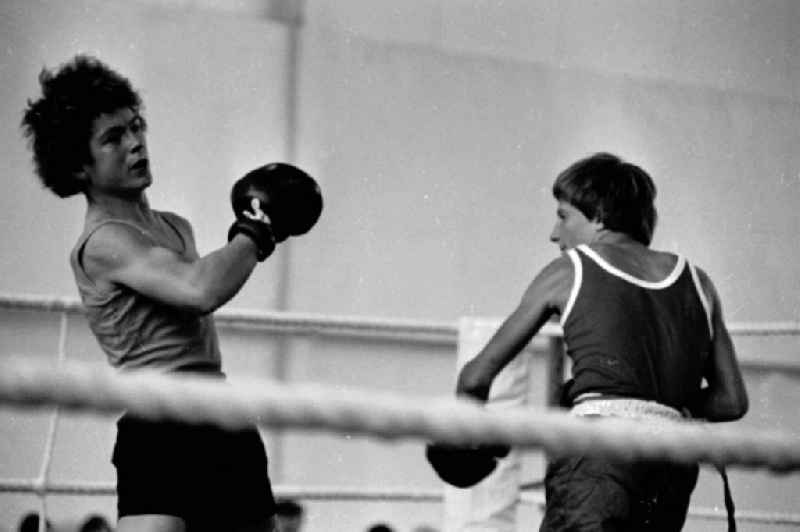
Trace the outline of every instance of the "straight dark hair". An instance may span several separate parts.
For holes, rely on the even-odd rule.
[[[656,195],[656,187],[650,175],[638,166],[623,160],[617,156],[606,152],[601,152],[579,160],[560,173],[553,184],[553,194],[556,199],[571,204],[590,220],[601,222],[606,229],[623,233],[647,246],[651,243],[657,220],[657,213],[654,202]]]

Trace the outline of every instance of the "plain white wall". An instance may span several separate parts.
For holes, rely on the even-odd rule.
[[[320,223],[310,234],[291,242],[260,268],[229,306],[452,321],[463,315],[503,316],[510,311],[535,272],[558,253],[547,241],[555,214],[550,189],[555,174],[579,157],[601,150],[614,151],[649,170],[658,184],[660,221],[654,245],[685,253],[714,277],[730,321],[800,320],[797,276],[800,182],[798,79],[800,71],[800,6],[790,0],[753,3],[746,1],[506,1],[500,2],[307,0],[300,40],[295,161],[319,179],[327,201]],[[0,150],[4,163],[0,292],[75,296],[67,255],[82,223],[83,199],[59,200],[38,187],[18,127],[24,101],[37,93],[36,73],[83,51],[94,52],[129,77],[145,97],[154,180],[149,196],[153,206],[178,211],[193,221],[201,252],[222,244],[230,221],[227,193],[233,180],[256,164],[287,158],[289,138],[286,84],[289,29],[262,15],[270,11],[261,2],[8,0],[0,4]],[[262,335],[223,333],[228,371],[427,395],[450,393],[454,352],[440,346],[298,340],[283,346]],[[436,480],[423,462],[420,442],[348,441],[346,437],[266,434],[277,483],[437,487]],[[60,480],[114,478],[107,458],[113,438],[111,420],[65,420],[56,451],[53,475]],[[437,505],[312,503],[309,531],[355,530],[383,517],[409,529],[418,520],[436,520]],[[795,374],[747,370],[753,408],[745,425],[794,429],[798,424]],[[5,412],[0,429],[0,476],[35,476],[46,421]],[[34,313],[2,312],[2,351],[53,356],[58,322]],[[792,511],[797,480],[758,472],[733,471],[738,508]],[[736,340],[744,358],[793,361],[800,346],[796,338]],[[70,322],[70,355],[100,361],[100,354],[78,316]],[[55,516],[73,520],[101,501],[55,496],[51,507]],[[721,505],[719,482],[704,475],[694,501],[705,506]],[[12,517],[34,503],[30,498],[2,495],[0,511],[11,530]],[[277,283],[288,283],[288,300],[282,301]],[[113,500],[102,500],[102,508],[113,516]]]
[[[330,293],[357,293],[367,300],[319,297],[319,287],[313,285],[304,299],[296,290],[294,298],[332,310],[448,317],[454,312],[505,313],[535,271],[556,253],[546,242],[554,218],[550,187],[556,173],[578,158],[598,150],[614,151],[650,170],[659,188],[660,221],[654,245],[680,250],[705,268],[717,281],[731,320],[784,320],[798,317],[797,279],[789,267],[796,257],[800,181],[796,151],[798,114],[798,5],[789,1],[753,4],[748,2],[436,2],[423,0],[368,8],[358,1],[310,2],[301,87],[301,159],[321,169],[334,205],[324,227],[340,245],[333,261],[324,246],[311,250],[325,256],[323,277],[340,277]],[[492,275],[491,268],[501,265],[503,276]],[[355,256],[359,266],[347,268]]]

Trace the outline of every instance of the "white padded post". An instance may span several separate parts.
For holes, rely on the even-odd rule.
[[[464,490],[446,485],[444,492],[444,532],[517,532],[516,519],[520,491],[521,457],[519,451],[512,448],[508,456],[500,461],[494,472],[476,486]],[[521,406],[526,400],[528,392],[530,356],[523,352],[518,356],[496,377],[491,389],[487,409],[503,409]],[[463,318],[459,320],[457,372],[482,349],[501,324],[497,319],[477,318]]]

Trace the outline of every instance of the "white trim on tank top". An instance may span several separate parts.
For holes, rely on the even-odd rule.
[[[576,252],[575,249],[569,249],[566,253],[572,262],[574,269],[574,278],[569,297],[561,315],[559,322],[563,330],[563,328],[565,323],[572,309],[576,300],[582,284],[583,269],[581,261]]]
[[[676,282],[685,267],[686,261],[682,255],[677,255],[677,261],[671,273],[664,279],[660,281],[648,281],[640,279],[629,274],[614,266],[592,249],[585,244],[580,244],[577,248],[604,270],[611,274],[640,287],[651,289],[661,289],[669,287]]]

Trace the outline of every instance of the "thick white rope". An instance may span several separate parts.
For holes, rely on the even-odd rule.
[[[0,362],[0,402],[22,405],[59,405],[71,409],[113,412],[124,410],[151,419],[173,418],[191,422],[209,422],[230,429],[241,428],[254,423],[262,426],[340,432],[390,439],[413,438],[453,443],[507,443],[527,448],[540,448],[552,454],[584,454],[626,459],[659,459],[680,462],[696,462],[790,471],[800,468],[800,438],[787,433],[745,430],[735,424],[711,425],[688,422],[667,422],[658,425],[621,419],[598,419],[577,418],[561,411],[526,408],[503,411],[492,411],[470,403],[449,398],[440,399],[401,397],[371,392],[325,388],[317,386],[288,386],[264,380],[236,381],[235,385],[210,378],[160,374],[148,371],[120,374],[104,366],[73,362],[59,365],[17,357],[5,357]]]
[[[231,328],[253,328],[298,335],[342,336],[391,339],[450,345],[457,341],[457,324],[442,322],[354,317],[336,317],[322,315],[225,309],[216,314],[216,319],[221,326]],[[99,483],[53,483],[48,480],[49,465],[59,413],[56,408],[51,419],[44,457],[39,477],[32,480],[0,480],[0,492],[29,492],[40,498],[42,515],[46,513],[44,498],[47,493],[106,495],[114,494],[114,485]],[[441,499],[441,493],[399,489],[283,487],[287,493],[318,500],[369,500],[432,501]],[[0,295],[0,309],[57,312],[62,314],[58,353],[61,361],[65,352],[65,331],[67,315],[83,313],[83,307],[77,299],[19,295],[9,296]],[[740,336],[792,336],[800,334],[800,322],[782,322],[760,323],[730,323],[730,333]],[[800,524],[800,515],[739,510],[738,520],[776,524]],[[797,460],[792,454],[783,459],[768,459],[762,463],[758,461],[762,450],[744,454],[743,465],[781,470],[795,470]],[[159,405],[156,409],[142,412],[147,416],[184,418],[183,406]],[[338,430],[339,423],[325,421],[320,425],[295,424],[290,420],[272,421],[261,419],[263,425],[315,428]],[[690,516],[713,519],[724,518],[724,513],[714,509],[691,508]],[[780,364],[755,360],[742,361],[748,365],[781,370]],[[544,337],[558,338],[560,328],[549,325],[540,334]],[[623,451],[627,457],[635,453],[649,458],[652,449]],[[78,398],[79,408],[105,411],[110,409],[83,403]],[[785,435],[776,433],[770,436],[783,448]],[[724,453],[713,453],[707,461],[712,462],[725,458]],[[543,502],[528,500],[540,494],[522,493],[523,502]],[[535,439],[530,446],[548,449],[548,444]],[[49,404],[62,404],[55,400],[42,398],[40,393],[37,400]],[[740,435],[751,439],[750,445],[757,445],[758,435]],[[737,464],[742,453],[734,452],[730,465]],[[400,434],[373,434],[389,438],[411,436]],[[205,409],[190,398],[188,408]],[[796,370],[798,364],[786,363],[783,369]],[[208,421],[224,425],[213,413]],[[770,444],[767,440],[761,449],[769,452]],[[122,398],[120,408],[124,407],[128,399]],[[199,415],[201,420],[209,413],[213,409]],[[617,450],[612,449],[607,451],[614,457]],[[542,421],[534,415],[530,422]],[[372,434],[367,426],[362,433]],[[339,392],[321,390],[327,394]],[[605,450],[599,449],[600,454],[607,454]],[[347,432],[357,432],[350,427]],[[238,418],[233,423],[238,426]]]

